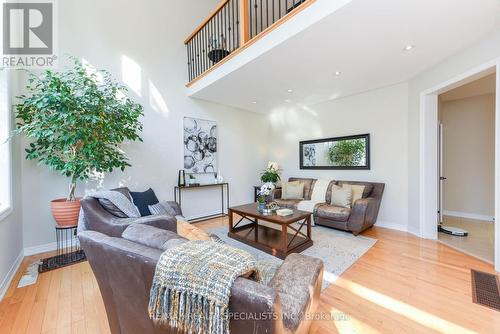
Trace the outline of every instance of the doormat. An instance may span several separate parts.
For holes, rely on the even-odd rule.
[[[473,302],[493,309],[499,311],[500,311],[500,284],[498,276],[491,274],[475,270],[471,270],[472,288],[472,294]]]

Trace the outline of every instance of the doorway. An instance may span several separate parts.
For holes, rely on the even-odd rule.
[[[439,95],[458,87],[487,76],[496,72],[495,131],[495,179],[494,183],[495,191],[494,215],[497,222],[500,216],[500,130],[500,76],[499,72],[500,66],[500,58],[497,58],[469,70],[422,92],[420,96],[420,134],[419,138],[420,154],[419,179],[419,204],[420,236],[427,239],[438,240],[437,222],[439,218],[438,195],[439,180],[438,161],[438,137],[439,119],[438,115],[439,105]],[[494,237],[495,243],[494,260],[495,270],[500,271],[500,225],[494,223]]]
[[[438,223],[439,227],[438,240],[453,248],[491,263],[494,261],[495,172],[495,125],[496,73],[493,73],[442,93],[438,95],[438,168],[439,172],[438,205],[439,210]]]

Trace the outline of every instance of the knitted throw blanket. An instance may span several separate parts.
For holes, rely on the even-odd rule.
[[[252,275],[255,280],[260,281],[260,276],[255,258],[250,254],[242,250],[223,244],[211,241],[189,241],[164,252],[157,263],[156,270],[150,294],[149,309],[150,318],[161,323],[167,323],[171,326],[187,333],[229,334],[229,311],[228,307],[231,287],[236,278],[248,273]]]

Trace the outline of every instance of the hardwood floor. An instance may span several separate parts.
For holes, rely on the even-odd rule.
[[[492,265],[463,254],[437,242],[420,239],[409,234],[382,228],[373,228],[363,234],[379,240],[374,247],[322,293],[319,309],[321,319],[314,322],[310,333],[500,333],[500,312],[477,305],[471,302],[470,268],[494,273]],[[82,263],[40,275],[37,284],[19,289],[15,288],[27,264],[44,256],[36,255],[25,259],[0,306],[0,333],[110,333],[104,307],[96,281],[87,262]],[[227,224],[227,219],[217,219],[197,224],[203,228]]]

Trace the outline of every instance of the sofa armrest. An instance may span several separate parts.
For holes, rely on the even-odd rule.
[[[273,192],[272,197],[273,201],[275,199],[281,199],[282,195],[282,189],[274,189]]]
[[[348,221],[348,229],[356,235],[360,233],[366,229],[374,225],[377,217],[380,201],[381,200],[369,197],[371,198],[363,198],[356,201],[352,209],[351,214]]]
[[[271,334],[276,333],[283,333],[283,328],[281,316],[281,304],[277,292],[273,289],[260,283],[240,277],[235,280],[231,289],[231,294],[229,302],[230,320],[230,332],[233,333]]]

